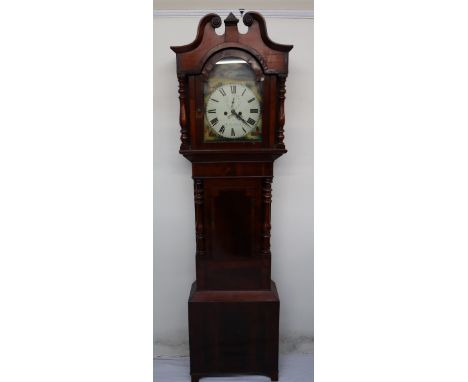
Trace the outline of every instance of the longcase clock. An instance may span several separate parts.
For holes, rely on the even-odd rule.
[[[259,13],[247,12],[242,19],[249,32],[240,34],[237,25],[239,21],[232,13],[224,20],[225,34],[217,34],[215,29],[221,26],[221,17],[211,13],[201,19],[195,40],[189,45],[170,47],[176,53],[179,87],[181,140],[180,153],[192,162],[196,227],[196,280],[192,286],[189,299],[189,332],[192,382],[196,382],[203,377],[236,373],[265,375],[277,382],[278,377],[279,299],[275,284],[271,279],[270,225],[271,215],[271,187],[273,176],[273,161],[286,152],[283,141],[285,82],[288,71],[288,53],[293,46],[274,43],[268,36],[264,19]]]

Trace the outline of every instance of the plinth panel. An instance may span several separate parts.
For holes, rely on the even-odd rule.
[[[279,316],[279,299],[273,281],[271,290],[257,291],[197,291],[194,282],[189,301],[189,322],[191,365],[191,373],[196,381],[198,377],[222,375],[233,373],[267,375],[274,379],[278,371],[278,338]]]

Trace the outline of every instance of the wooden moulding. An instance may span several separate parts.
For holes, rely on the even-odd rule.
[[[250,162],[230,162],[226,163],[194,163],[192,167],[192,173],[194,178],[229,177],[273,177],[273,167],[271,162],[250,163]]]
[[[262,65],[263,69],[266,74],[287,74],[288,68],[288,53],[293,47],[293,45],[286,45],[277,43],[271,40],[268,35],[265,20],[259,13],[253,12],[249,12],[244,15],[243,20],[244,24],[248,27],[248,32],[244,34],[239,33],[235,16],[231,13],[225,21],[225,33],[219,36],[214,30],[221,26],[221,19],[217,14],[211,13],[205,16],[200,20],[195,40],[190,44],[179,46],[171,46],[171,48],[177,55],[177,72],[182,75],[195,74],[201,73],[204,64],[209,57],[215,52],[223,49],[234,48],[242,49],[247,51],[257,58]]]
[[[190,294],[189,302],[193,303],[200,302],[275,302],[279,301],[279,298],[275,282],[271,281],[271,290],[235,290],[229,291],[207,290],[198,290],[197,287],[196,282],[193,283]]]

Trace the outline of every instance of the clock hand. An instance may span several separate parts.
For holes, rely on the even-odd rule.
[[[251,127],[243,118],[239,116],[240,120],[248,127],[250,128]]]
[[[238,113],[237,114],[233,108],[231,111],[231,114],[234,114],[238,120],[241,120],[244,124],[250,128],[251,127]]]
[[[240,115],[237,114],[233,108],[231,111],[231,115],[233,115],[239,120],[243,120],[241,116],[240,118]]]

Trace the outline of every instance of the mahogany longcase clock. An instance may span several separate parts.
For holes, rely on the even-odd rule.
[[[189,299],[189,330],[192,382],[198,381],[202,377],[236,373],[268,375],[275,382],[278,377],[279,299],[275,284],[271,279],[270,229],[271,205],[271,187],[273,176],[273,161],[286,152],[283,140],[285,82],[288,71],[288,53],[293,46],[275,43],[268,37],[264,19],[259,13],[247,12],[242,19],[249,32],[240,34],[237,27],[239,21],[232,13],[224,20],[225,34],[217,34],[215,29],[221,26],[221,17],[211,13],[201,19],[195,40],[189,45],[170,47],[177,55],[177,73],[179,84],[181,139],[180,153],[192,162],[196,227],[196,280],[192,286]]]

